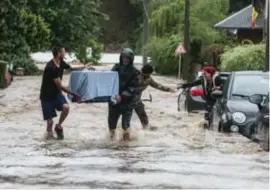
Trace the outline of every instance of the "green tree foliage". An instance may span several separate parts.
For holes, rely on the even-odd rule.
[[[149,53],[154,56],[158,56],[158,58],[152,57],[153,60],[158,61],[163,60],[163,62],[155,62],[156,65],[160,64],[165,65],[165,62],[167,62],[167,67],[170,63],[177,67],[177,59],[173,58],[174,51],[180,41],[183,42],[184,36],[184,22],[185,0],[169,0],[165,1],[161,0],[152,0],[150,4],[151,9],[150,24],[150,38],[149,43],[146,47]],[[210,0],[200,1],[190,0],[190,38],[192,43],[195,50],[189,50],[195,55],[192,55],[192,62],[199,57],[196,51],[200,51],[198,45],[202,44],[204,46],[214,43],[222,41],[225,35],[219,31],[214,29],[213,25],[219,21],[225,18],[227,13],[228,7],[228,0]],[[155,46],[159,47],[160,40],[164,43],[162,48],[168,50],[165,54],[161,49],[159,53],[150,53],[153,51],[157,51]],[[171,42],[172,38],[170,37],[175,35],[179,36],[178,41],[173,42],[174,46],[172,49]],[[176,69],[171,69],[175,74]]]
[[[104,18],[106,16],[98,11],[100,4],[100,0],[67,0],[63,1],[55,0],[41,0],[43,6],[42,8],[38,7],[40,1],[34,0],[29,0],[28,5],[34,12],[42,16],[49,25],[52,34],[51,37],[51,46],[56,45],[63,45],[68,51],[72,51],[76,50],[83,44],[87,43],[88,40],[98,35],[99,29],[98,22],[100,18]]]
[[[265,44],[259,44],[255,45],[251,44],[253,45],[240,45],[229,49],[222,55],[221,60],[222,63],[221,68],[222,71],[230,71],[235,70],[233,71],[248,70],[261,70],[264,68],[265,58]]]
[[[95,39],[99,32],[99,27],[98,22],[106,16],[98,11],[100,4],[100,0],[67,0],[63,1],[57,0],[0,0],[0,59],[13,63],[15,68],[20,66],[25,69],[26,73],[31,73],[37,70],[29,56],[30,52],[42,50],[51,48],[54,45],[62,45],[67,48],[68,51],[79,51],[79,48],[83,46],[85,47],[90,39]]]
[[[77,52],[76,55],[76,57],[85,63],[86,62],[92,62],[93,64],[97,64],[101,56],[100,53],[103,49],[103,46],[95,40],[94,39],[90,39],[86,45],[87,46],[81,46]],[[90,58],[87,57],[87,47],[91,47],[92,49],[92,57]]]
[[[252,2],[252,0],[236,0],[238,1],[233,0],[229,0],[229,11],[228,9],[229,14],[236,12],[251,4]],[[254,1],[258,1],[260,0],[256,0]]]
[[[49,36],[49,32],[48,25],[43,18],[38,15],[34,14],[28,9],[26,5],[27,1],[25,0],[18,1],[14,0],[2,0],[0,3],[0,24],[1,22],[0,31],[0,59],[13,63],[13,61],[15,70],[17,66],[14,60],[18,60],[22,59],[28,62],[30,66],[33,63],[29,56],[31,50],[35,50],[46,47]],[[33,68],[36,66],[32,65],[31,67]]]
[[[100,19],[104,19],[105,15],[99,12],[100,0],[67,0],[63,1],[57,0],[0,0],[0,58],[14,64],[14,68],[23,67],[27,75],[37,71],[37,67],[33,63],[29,56],[30,52],[38,51],[51,48],[54,45],[61,45],[67,48],[68,51],[75,51],[79,52],[81,47],[87,47],[90,41],[98,36],[99,32],[99,27],[98,23]],[[96,51],[101,51],[100,46],[95,44]]]
[[[105,22],[100,22],[100,24],[102,31],[99,36],[99,40],[106,45],[111,44],[117,44],[115,45],[122,44],[127,42],[133,49],[139,36],[140,29],[140,25],[142,22],[143,10],[142,5],[142,1],[138,0],[102,0],[102,4],[100,8],[101,11],[106,13],[109,17],[109,20]]]
[[[180,40],[182,39],[181,36],[175,35],[171,35],[173,36],[160,38],[156,37],[153,37],[149,42],[146,47],[149,56],[151,56],[151,62],[155,67],[156,72],[167,75],[172,74],[176,74],[178,71],[178,56],[174,56],[174,52]]]
[[[217,55],[217,56],[221,55],[224,51],[224,45],[222,44],[210,44],[212,45],[205,46],[202,51],[201,56],[201,58],[203,62],[207,62],[209,64],[215,64],[213,58],[213,54]]]

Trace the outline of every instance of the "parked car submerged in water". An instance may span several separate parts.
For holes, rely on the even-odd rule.
[[[259,112],[258,111],[255,121],[253,126],[252,124],[251,136],[252,140],[258,141],[260,145],[264,150],[269,151],[269,101],[270,95],[269,92],[267,96],[265,96],[261,94],[255,94],[251,96],[250,96],[249,100],[250,102],[255,104],[258,106]]]
[[[239,132],[245,136],[250,137],[252,126],[259,108],[254,104],[249,101],[249,97],[254,94],[267,94],[269,90],[269,72],[255,71],[239,71],[237,72],[232,72],[228,78],[224,86],[223,91],[214,91],[212,94],[217,100],[212,112],[212,117],[210,125],[210,129],[217,131],[230,132]]]

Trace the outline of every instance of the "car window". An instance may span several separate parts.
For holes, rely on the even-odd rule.
[[[266,72],[265,74],[260,74],[240,75],[236,75],[233,82],[232,89],[232,95],[235,94],[246,96],[250,96],[254,94],[258,94],[267,95],[269,91],[269,76]],[[242,97],[238,96],[236,97],[240,98]]]

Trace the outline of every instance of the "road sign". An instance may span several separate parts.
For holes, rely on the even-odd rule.
[[[184,48],[183,44],[180,43],[177,47],[175,51],[176,54],[185,54],[186,52],[185,48]]]
[[[181,55],[186,53],[186,51],[182,43],[180,43],[177,47],[175,51],[175,54],[178,55],[179,55],[179,66],[178,77],[181,78]]]

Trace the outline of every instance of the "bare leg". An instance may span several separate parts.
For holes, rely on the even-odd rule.
[[[69,113],[69,108],[68,104],[64,104],[62,110],[59,120],[58,125],[57,123],[57,128],[61,129],[62,128],[62,124],[65,120]]]
[[[54,139],[53,130],[53,120],[51,119],[49,120],[47,120],[47,130],[46,139],[51,140],[49,139]]]
[[[54,120],[50,119],[48,120],[47,121],[47,131],[48,133],[53,131],[53,121]]]

